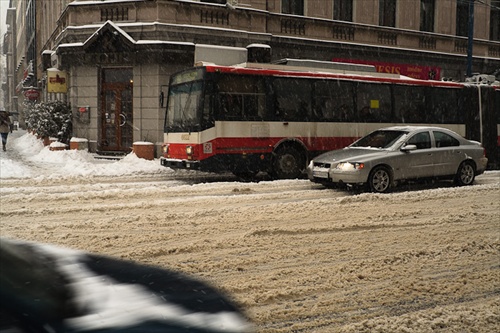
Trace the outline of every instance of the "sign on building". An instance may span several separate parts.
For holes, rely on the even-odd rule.
[[[48,80],[47,85],[47,91],[50,93],[67,93],[67,75],[65,71],[62,71],[54,69],[48,69],[47,72],[47,76]]]
[[[373,61],[369,61],[349,59],[343,59],[335,58],[331,61],[371,65],[375,66],[377,72],[382,73],[398,74],[409,77],[417,79],[430,80],[441,80],[441,68],[434,66],[425,66],[409,64],[392,63]]]

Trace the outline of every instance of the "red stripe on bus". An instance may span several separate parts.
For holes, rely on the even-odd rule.
[[[179,159],[185,159],[202,160],[215,155],[226,154],[265,154],[272,153],[275,147],[279,145],[280,141],[284,140],[289,138],[264,138],[260,139],[256,138],[217,138],[211,141],[211,152],[206,152],[206,143],[195,144],[169,143],[169,152],[167,157]],[[291,139],[300,143],[310,152],[321,152],[344,148],[356,140],[358,137],[324,137],[312,138],[308,137],[302,138],[299,137]],[[191,146],[194,151],[190,159],[186,152],[186,146]]]

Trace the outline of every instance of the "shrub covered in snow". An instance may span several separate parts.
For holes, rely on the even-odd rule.
[[[70,138],[72,128],[71,119],[71,108],[69,104],[61,101],[47,101],[28,105],[26,108],[26,121],[27,127],[41,137],[57,137],[63,142]]]

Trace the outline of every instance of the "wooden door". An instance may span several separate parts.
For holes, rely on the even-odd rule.
[[[133,94],[132,73],[132,69],[104,69],[103,71],[101,88],[100,131],[99,150],[107,152],[128,152],[132,149],[133,139],[133,111],[132,98]]]

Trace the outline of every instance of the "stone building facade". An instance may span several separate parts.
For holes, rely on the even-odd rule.
[[[345,61],[374,64],[381,71],[392,72],[429,79],[444,79],[463,80],[466,75],[468,43],[468,6],[457,0],[205,0],[116,0],[104,1],[34,0],[37,15],[36,56],[29,60],[21,39],[11,42],[10,49],[17,47],[17,54],[11,54],[9,102],[14,109],[22,109],[23,93],[13,87],[23,80],[20,69],[27,67],[30,60],[35,70],[33,84],[40,93],[40,99],[64,98],[73,106],[73,136],[89,139],[89,150],[104,153],[128,152],[134,141],[154,142],[158,153],[163,139],[164,99],[171,73],[194,65],[196,45],[204,44],[242,48],[259,45],[270,49],[269,59],[260,58],[253,61],[274,61],[284,58]],[[500,2],[495,0],[474,2],[473,55],[471,65],[474,72],[491,74],[500,68]],[[50,92],[48,72],[55,70],[66,74],[67,91],[57,94]],[[19,35],[23,27],[17,26],[13,15],[10,32]],[[25,0],[11,0],[11,7],[23,4]]]

